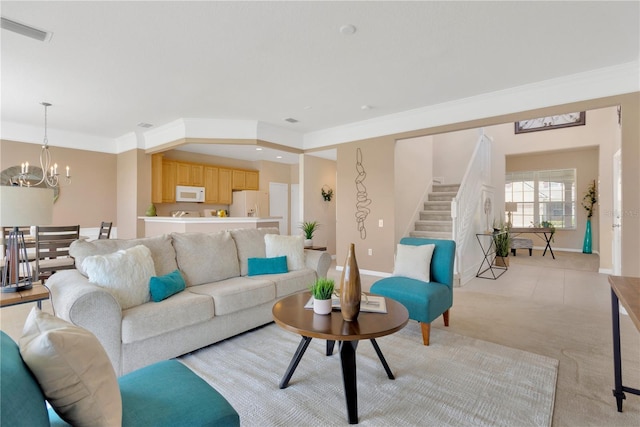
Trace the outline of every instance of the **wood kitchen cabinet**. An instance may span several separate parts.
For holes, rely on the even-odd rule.
[[[219,188],[218,201],[219,204],[231,204],[232,200],[232,170],[229,169],[219,168],[218,175]]]
[[[257,171],[239,170],[233,170],[232,179],[232,190],[258,190],[259,184],[259,176]]]
[[[176,162],[176,185],[195,186],[204,186],[204,165],[200,164],[187,163],[183,162]]]
[[[162,164],[162,203],[176,203],[176,170],[177,162],[163,159]]]
[[[204,166],[203,171],[204,178],[205,196],[205,203],[218,203],[219,199],[219,168],[212,166]]]
[[[152,179],[151,180],[151,199],[152,203],[162,203],[163,196],[162,177],[162,168],[163,154],[153,154],[151,160]]]

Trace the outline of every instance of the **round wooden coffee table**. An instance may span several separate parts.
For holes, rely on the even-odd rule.
[[[360,312],[357,320],[352,322],[343,321],[341,311],[334,311],[328,315],[319,315],[304,307],[311,297],[310,292],[301,292],[284,298],[275,303],[272,311],[275,323],[287,330],[301,335],[302,339],[279,385],[281,389],[286,387],[313,337],[327,340],[327,356],[332,355],[335,341],[339,342],[343,378],[349,423],[358,424],[356,366],[356,350],[359,341],[365,339],[370,340],[386,372],[389,379],[395,379],[377,343],[375,338],[391,334],[403,328],[408,323],[408,311],[403,305],[389,298],[385,298],[387,313],[380,313]]]

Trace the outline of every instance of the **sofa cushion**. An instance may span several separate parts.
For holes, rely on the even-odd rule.
[[[278,256],[280,257],[266,258],[248,258],[248,276],[283,273],[288,273],[287,262],[287,256]]]
[[[207,321],[214,317],[214,302],[211,296],[195,294],[186,290],[157,303],[147,303],[122,312],[122,342],[126,344],[139,341]]]
[[[273,281],[264,279],[258,279],[243,277],[234,277],[226,280],[193,287],[190,287],[188,290],[195,293],[212,296],[214,300],[215,312],[216,316],[220,316],[250,308],[274,300],[276,297],[275,285]]]
[[[406,277],[425,282],[430,282],[430,271],[431,261],[435,246],[434,244],[429,244],[417,246],[413,245],[398,244],[397,247],[393,276],[399,276]]]
[[[0,364],[0,390],[1,426],[49,426],[49,419],[45,402],[45,398],[36,380],[20,355],[19,347],[4,331],[0,331],[0,347],[1,351]]]
[[[149,284],[150,278],[156,274],[150,251],[146,246],[139,245],[132,248],[105,255],[94,255],[85,258],[83,264],[90,282],[94,283],[108,290],[116,299],[123,310],[142,304],[150,300]]]
[[[121,425],[122,413],[122,402],[115,372],[105,351],[95,336],[88,331],[42,311],[34,307],[28,316],[19,342],[21,355],[37,379],[47,399],[61,418],[73,425],[84,426],[108,426]]]
[[[240,275],[245,277],[248,273],[248,258],[262,258],[266,257],[265,250],[264,234],[257,229],[234,229],[230,231],[236,245],[238,258],[240,267]]]
[[[186,285],[182,276],[179,270],[175,270],[173,272],[163,276],[154,276],[150,278],[149,285],[152,300],[155,302],[159,302],[185,289]]]
[[[188,287],[222,280],[240,275],[240,271],[236,245],[228,230],[214,233],[172,233],[173,243],[175,249],[178,264]]]
[[[304,253],[304,238],[302,235],[296,236],[292,236],[269,234],[264,235],[266,257],[286,256],[287,260],[288,270],[299,270],[305,268]]]
[[[292,271],[281,274],[251,276],[250,279],[265,280],[269,280],[274,282],[276,287],[276,298],[280,298],[299,291],[308,290],[311,285],[316,281],[316,274],[313,269],[305,268],[305,269]]]
[[[75,259],[76,267],[83,275],[88,276],[83,266],[83,261],[87,256],[96,255],[103,255],[115,252],[119,250],[131,248],[138,245],[143,245],[150,249],[154,264],[156,274],[161,275],[167,274],[178,268],[176,261],[176,254],[169,235],[162,235],[153,237],[134,239],[103,239],[91,241],[81,240],[74,241],[70,246],[70,255]]]

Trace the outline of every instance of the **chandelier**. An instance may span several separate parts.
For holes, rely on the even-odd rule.
[[[42,177],[38,182],[33,182],[38,179],[29,173],[29,163],[27,162],[21,164],[21,172],[18,177],[20,187],[21,186],[37,186],[43,183],[50,187],[58,187],[62,181],[58,169],[58,164],[52,162],[48,144],[47,129],[47,108],[53,104],[42,102],[41,105],[43,105],[45,109],[44,132],[44,140],[40,155],[40,164],[42,171]],[[66,171],[65,175],[62,179],[65,184],[71,184],[70,167],[66,165]]]

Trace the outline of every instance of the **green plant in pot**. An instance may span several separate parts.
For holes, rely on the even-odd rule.
[[[510,229],[508,225],[502,222],[498,224],[494,223],[494,234],[493,238],[496,250],[496,255],[495,264],[498,266],[502,266],[506,267],[509,265],[508,260],[508,256],[510,251],[511,243],[511,238]]]
[[[300,229],[303,231],[305,238],[304,247],[310,247],[314,245],[312,241],[315,231],[319,228],[320,224],[316,221],[305,221],[300,225]]]
[[[313,305],[314,312],[318,314],[329,314],[332,309],[332,298],[335,285],[334,280],[326,278],[318,278],[310,288],[310,290],[314,300]]]

